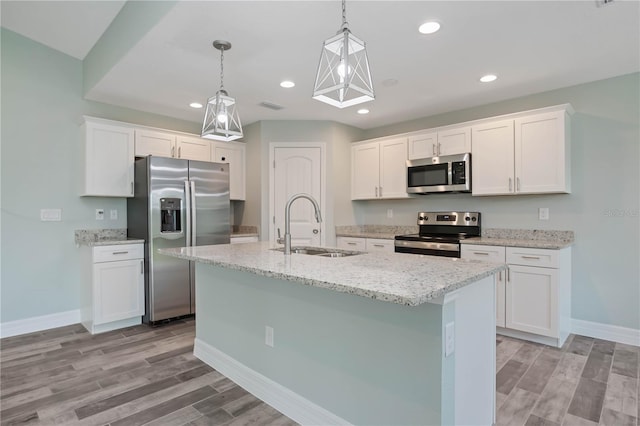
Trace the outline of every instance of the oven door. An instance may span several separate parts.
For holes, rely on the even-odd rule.
[[[437,162],[437,157],[421,160],[407,160],[407,193],[414,193],[418,194],[432,192],[443,192],[448,191],[451,180],[451,171],[449,162]]]

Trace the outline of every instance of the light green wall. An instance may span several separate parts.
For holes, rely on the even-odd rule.
[[[1,323],[16,320],[80,309],[80,277],[79,250],[74,243],[74,230],[94,228],[126,228],[126,200],[121,198],[78,197],[80,128],[82,114],[145,125],[196,133],[200,130],[198,124],[83,100],[82,62],[2,28],[1,36],[1,168],[1,197],[2,201],[1,232],[2,255],[1,262]],[[40,222],[39,213],[41,208],[62,208],[62,222]],[[107,213],[105,221],[94,220],[95,208],[103,208]],[[108,220],[110,209],[117,209],[119,220]]]
[[[640,177],[638,164],[640,159],[640,73],[619,77],[551,91],[483,106],[364,131],[363,139],[378,137],[570,102],[576,111],[572,119],[572,194],[476,197],[464,194],[436,194],[408,200],[353,202],[357,224],[414,224],[417,211],[466,210],[482,212],[483,227],[574,230],[576,237],[573,253],[572,318],[640,330],[640,278],[638,264],[640,257]],[[549,207],[550,218],[547,222],[538,220],[538,207]],[[387,220],[386,211],[393,208],[395,218]]]

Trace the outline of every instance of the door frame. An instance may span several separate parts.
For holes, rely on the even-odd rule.
[[[275,242],[276,236],[276,231],[274,222],[275,214],[274,198],[275,182],[275,152],[276,148],[320,148],[320,187],[320,195],[321,199],[319,201],[322,218],[320,225],[320,243],[323,247],[326,243],[326,225],[327,221],[326,210],[326,142],[269,142],[269,195],[268,199],[269,207],[269,217],[268,221],[269,229],[269,242]]]

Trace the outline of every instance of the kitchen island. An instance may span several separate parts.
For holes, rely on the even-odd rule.
[[[495,402],[495,275],[506,266],[448,258],[392,253],[368,253],[336,258],[298,254],[286,256],[265,242],[237,245],[204,246],[160,250],[163,254],[196,261],[196,339],[194,351],[198,357],[255,395],[302,424],[492,424]]]

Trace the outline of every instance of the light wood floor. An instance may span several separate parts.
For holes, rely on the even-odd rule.
[[[251,395],[193,356],[194,321],[187,320],[154,328],[139,326],[92,336],[80,324],[0,340],[0,424],[5,425],[151,425],[155,426],[188,425],[296,425],[293,421]],[[501,425],[578,426],[582,425],[637,426],[640,416],[638,367],[639,348],[580,336],[571,336],[563,348],[558,349],[506,337],[497,336],[497,423]]]

